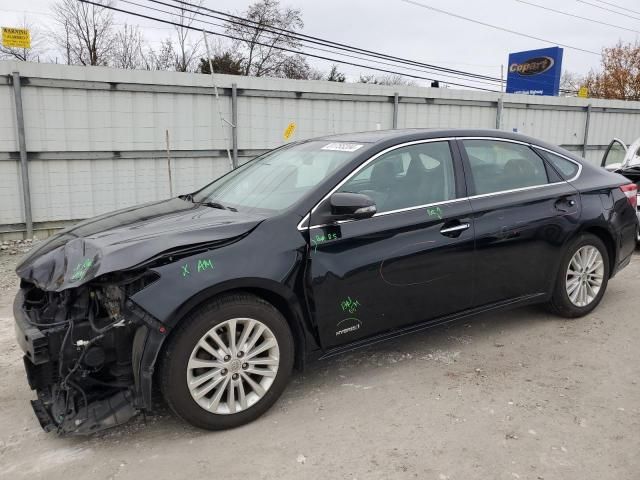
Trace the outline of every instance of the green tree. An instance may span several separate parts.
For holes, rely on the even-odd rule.
[[[226,53],[216,54],[211,58],[211,62],[214,73],[222,74],[239,75],[243,74],[242,60],[234,57],[230,52],[224,52]],[[207,74],[211,73],[210,69],[209,60],[205,58],[200,59],[199,71],[202,73]]]

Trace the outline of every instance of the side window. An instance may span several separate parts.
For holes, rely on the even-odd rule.
[[[492,140],[463,140],[463,144],[469,160],[473,182],[475,189],[475,194],[485,194],[546,184],[549,182],[543,160],[532,150],[528,146],[515,143]]]
[[[552,164],[554,168],[558,171],[564,180],[568,180],[574,177],[578,173],[579,167],[576,163],[568,160],[555,154],[542,150],[536,149],[537,152],[545,158],[548,162]]]
[[[448,141],[423,143],[399,148],[385,154],[376,159],[342,185],[338,191],[343,192],[363,193],[369,196],[375,201],[378,213],[455,199],[455,184],[452,155]]]

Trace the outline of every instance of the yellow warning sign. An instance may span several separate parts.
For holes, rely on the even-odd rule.
[[[583,98],[587,98],[588,96],[588,88],[585,86],[581,86],[578,92],[578,97]]]
[[[22,28],[2,27],[2,46],[9,48],[30,48],[30,33],[28,29]]]
[[[293,135],[296,129],[296,124],[292,121],[287,127],[284,132],[284,136],[283,134],[285,140],[289,140]]]

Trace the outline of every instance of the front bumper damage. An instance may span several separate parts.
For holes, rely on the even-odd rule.
[[[124,423],[143,410],[150,410],[153,372],[156,358],[168,331],[164,326],[128,299],[131,286],[106,283],[84,285],[78,288],[55,292],[44,291],[24,280],[14,302],[15,331],[17,340],[24,353],[24,364],[29,385],[37,394],[37,399],[30,403],[44,431],[78,435],[89,434]]]

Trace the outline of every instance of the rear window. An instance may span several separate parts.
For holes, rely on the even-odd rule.
[[[572,178],[578,173],[579,167],[576,163],[559,156],[550,152],[542,150],[536,149],[536,151],[546,159],[550,163],[551,163],[564,180],[568,180]]]

